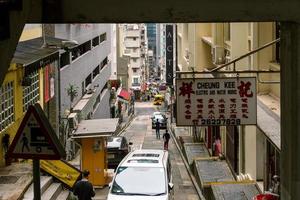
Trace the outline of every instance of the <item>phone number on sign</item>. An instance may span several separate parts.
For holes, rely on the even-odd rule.
[[[239,119],[200,119],[198,123],[200,123],[200,125],[239,125],[241,124],[241,120]]]

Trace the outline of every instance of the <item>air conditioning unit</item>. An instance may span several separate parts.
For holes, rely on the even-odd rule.
[[[214,46],[212,49],[212,62],[216,65],[226,64],[225,63],[225,48],[221,46]]]
[[[185,56],[186,60],[189,60],[190,56],[188,55],[190,54],[189,49],[186,48],[185,51]]]
[[[78,127],[79,120],[78,119],[78,114],[76,113],[72,113],[68,116],[68,120],[69,128],[72,129],[77,129]]]

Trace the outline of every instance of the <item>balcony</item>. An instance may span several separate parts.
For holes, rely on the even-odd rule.
[[[134,58],[139,58],[141,54],[140,53],[139,51],[135,52],[131,52],[130,56]]]
[[[140,37],[140,33],[139,30],[127,30],[125,33],[125,37],[136,37],[136,38]]]
[[[140,41],[138,40],[133,41],[135,40],[128,40],[124,42],[125,47],[128,48],[139,48],[140,46]]]

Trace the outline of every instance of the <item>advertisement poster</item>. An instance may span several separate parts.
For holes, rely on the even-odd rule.
[[[238,78],[216,78],[178,79],[176,81],[177,111],[177,126],[216,126],[239,125],[255,125],[257,122],[257,117],[256,84],[256,78],[254,77],[248,78],[240,77]]]
[[[77,180],[81,178],[81,171],[78,170],[78,169],[71,165],[61,160],[40,160],[40,165],[41,169],[48,173],[52,175],[61,181],[65,184],[70,188],[72,188],[76,182]]]

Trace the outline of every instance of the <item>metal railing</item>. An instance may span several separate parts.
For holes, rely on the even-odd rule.
[[[223,68],[232,64],[234,65],[233,67],[235,72],[235,63],[240,60],[253,54],[258,52],[259,51],[276,43],[280,42],[280,38],[277,39],[260,47],[245,54],[232,60],[229,62],[221,65],[209,71],[210,72],[215,72]]]

